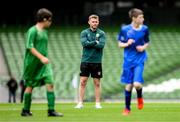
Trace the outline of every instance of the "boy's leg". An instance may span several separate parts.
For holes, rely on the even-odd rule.
[[[47,94],[48,108],[50,110],[54,110],[55,102],[55,95],[53,90],[53,86],[54,85],[50,84],[45,85],[47,86]]]
[[[48,116],[61,116],[62,118],[63,114],[61,113],[57,113],[54,108],[55,108],[55,96],[53,86],[53,84],[48,84],[46,85],[47,89],[47,94],[48,108]]]
[[[142,85],[144,81],[143,78],[143,76],[144,64],[141,64],[137,66],[134,71],[134,81],[133,85],[135,88],[137,92],[137,99],[138,105],[138,109],[142,109],[144,105],[143,99],[142,90],[143,85]]]
[[[125,93],[124,91],[125,97],[125,108],[122,114],[124,115],[128,115],[130,113],[131,107],[130,109],[131,102],[131,98],[133,85],[131,84],[127,84],[125,87]]]
[[[125,90],[125,108],[129,110],[131,110],[130,106],[131,104],[131,100],[132,90],[132,86],[133,88],[132,84],[127,84]]]
[[[137,90],[137,96],[138,108],[139,110],[143,109],[144,105],[144,100],[142,96],[143,95],[139,95],[139,94],[143,94],[142,93],[142,89],[138,90],[139,89],[135,89]],[[141,93],[139,93],[140,91]]]
[[[32,92],[33,88],[31,87],[27,87],[25,91],[24,98],[24,105],[21,115],[24,116],[32,116],[32,113],[30,111],[31,104],[32,98],[31,100]]]
[[[142,84],[138,82],[134,82],[134,84],[133,84],[137,92],[137,98],[142,98],[143,97],[142,92]]]
[[[131,107],[130,109],[131,101],[131,97],[133,85],[132,82],[133,84],[133,68],[129,69],[130,68],[124,68],[121,76],[121,81],[123,84],[127,84],[125,86],[124,97],[125,95],[125,108],[122,114],[124,115],[128,115],[130,113]]]
[[[139,110],[143,109],[144,105],[144,102],[142,92],[142,84],[138,82],[134,82],[134,86],[137,92],[137,104],[138,102],[137,106]]]

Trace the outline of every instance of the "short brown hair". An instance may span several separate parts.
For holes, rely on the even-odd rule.
[[[129,10],[129,16],[130,18],[135,17],[135,18],[139,16],[139,15],[143,15],[143,11],[139,9],[135,8],[133,8]]]
[[[50,20],[48,19],[52,18],[53,15],[51,11],[45,8],[42,8],[38,10],[36,14],[36,18],[37,22],[41,22],[45,20]]]
[[[89,16],[89,20],[92,18],[99,19],[99,16],[95,14],[93,14]]]

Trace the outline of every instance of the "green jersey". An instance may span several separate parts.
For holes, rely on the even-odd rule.
[[[99,29],[96,29],[96,31],[92,31],[89,27],[88,29],[83,30],[81,33],[80,37],[81,43],[83,47],[82,58],[81,62],[92,63],[100,63],[102,62],[103,50],[103,49],[105,45],[105,32]]]
[[[51,64],[43,64],[38,58],[33,55],[30,51],[31,48],[34,48],[39,52],[46,57],[48,56],[48,37],[47,30],[38,31],[35,25],[28,30],[26,37],[26,50],[25,54],[24,63],[23,80],[24,79],[27,81],[35,81],[42,80],[42,79],[53,75],[51,66],[49,65]]]

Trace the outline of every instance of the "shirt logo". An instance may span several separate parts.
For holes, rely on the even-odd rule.
[[[100,34],[98,32],[96,35],[96,41],[99,41],[99,38]]]
[[[121,35],[120,40],[124,41],[126,39],[122,36]]]
[[[98,32],[96,35],[96,37],[97,39],[100,35]]]

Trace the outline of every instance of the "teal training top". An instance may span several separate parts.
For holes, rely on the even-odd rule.
[[[102,63],[103,49],[105,45],[106,38],[105,37],[105,32],[101,30],[98,28],[94,31],[93,31],[90,28],[83,30],[81,33],[80,37],[81,43],[83,47],[82,57],[81,62],[92,63]]]

